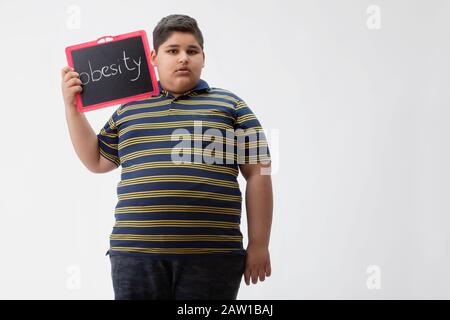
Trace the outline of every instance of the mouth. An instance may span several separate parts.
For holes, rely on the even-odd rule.
[[[175,73],[182,74],[186,74],[190,73],[190,70],[189,69],[184,67],[184,68],[177,69],[175,72]]]

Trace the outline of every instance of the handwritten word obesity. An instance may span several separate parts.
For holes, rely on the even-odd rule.
[[[99,81],[104,77],[108,77],[113,76],[124,73],[128,70],[129,72],[133,71],[133,73],[138,75],[129,81],[136,81],[140,77],[141,71],[141,56],[138,61],[131,59],[133,63],[126,61],[131,58],[126,56],[126,53],[124,49],[123,54],[123,58],[117,59],[118,63],[111,64],[108,66],[104,66],[98,69],[92,69],[91,61],[89,59],[88,61],[90,72],[80,72],[80,79],[83,85],[87,85],[90,81],[94,82]],[[122,60],[126,69],[122,70]]]

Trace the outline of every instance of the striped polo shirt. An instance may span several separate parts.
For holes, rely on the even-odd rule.
[[[115,210],[115,223],[110,239],[109,255],[132,255],[165,258],[212,255],[245,254],[242,234],[240,230],[242,195],[237,180],[240,163],[252,163],[270,161],[270,155],[266,139],[260,123],[252,111],[243,100],[231,92],[220,88],[210,88],[206,81],[201,79],[193,89],[176,98],[158,83],[160,93],[152,97],[123,104],[114,112],[97,136],[101,155],[121,167],[121,179],[117,186],[118,201]]]

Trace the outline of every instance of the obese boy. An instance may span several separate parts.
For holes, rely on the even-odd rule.
[[[73,146],[80,160],[92,173],[105,173],[122,166],[121,180],[117,188],[118,202],[115,211],[116,221],[110,239],[111,272],[115,299],[236,299],[243,274],[247,285],[265,280],[271,273],[269,245],[273,203],[269,153],[266,140],[259,121],[243,100],[228,90],[211,87],[200,77],[205,61],[202,34],[195,19],[185,15],[169,15],[161,20],[153,31],[152,63],[157,69],[160,93],[156,96],[120,105],[97,135],[93,130],[84,114],[77,111],[75,95],[83,90],[80,75],[68,66],[62,69],[62,89],[69,132]],[[248,246],[243,248],[240,226],[242,196],[236,179],[240,171],[247,183],[245,195],[248,226]],[[192,139],[193,148],[180,148],[180,141],[173,137]],[[207,149],[212,142],[222,144],[223,148]],[[177,161],[186,155],[191,156],[188,161]],[[231,130],[236,135],[230,140],[228,134]],[[239,139],[247,134],[255,139]]]

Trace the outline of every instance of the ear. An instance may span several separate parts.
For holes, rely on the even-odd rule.
[[[152,65],[156,67],[157,65],[157,55],[155,50],[153,48],[150,53],[150,58]]]

